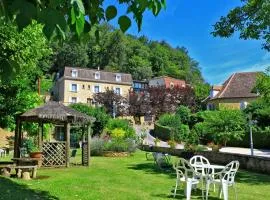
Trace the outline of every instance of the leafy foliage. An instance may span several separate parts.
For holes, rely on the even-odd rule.
[[[98,103],[104,106],[106,110],[106,112],[110,114],[112,116],[115,108],[115,112],[116,116],[122,116],[126,114],[127,108],[127,102],[126,98],[120,95],[115,93],[114,90],[110,90],[107,88],[105,92],[102,92],[94,94],[94,100]]]
[[[137,94],[132,92],[130,93],[129,102],[130,105],[129,110],[130,115],[143,115],[148,114],[159,116],[164,113],[174,113],[179,105],[183,105],[188,106],[192,108],[195,104],[195,98],[194,93],[191,87],[188,86],[184,87],[176,87],[172,88],[158,87],[150,87],[146,92],[141,94]]]
[[[245,40],[250,39],[263,40],[264,42],[263,46],[266,50],[270,51],[270,23],[269,19],[270,11],[270,2],[267,0],[242,0],[243,4],[242,6],[239,6],[233,9],[228,13],[226,17],[221,17],[219,21],[214,26],[214,32],[212,33],[214,36],[227,37],[231,36],[236,32],[240,32],[240,38],[245,39]]]
[[[180,120],[183,124],[189,124],[190,122],[191,115],[191,111],[188,107],[181,105],[177,108],[176,113],[176,115],[179,116]]]
[[[11,2],[7,0],[2,0],[1,7],[0,18],[4,17],[5,21],[15,20],[20,30],[30,24],[32,20],[36,20],[38,23],[42,23],[44,25],[43,32],[49,38],[56,34],[64,39],[66,31],[69,30],[80,36],[85,32],[87,33],[93,27],[103,21],[108,21],[117,17],[117,9],[113,4],[105,8],[104,4],[104,0],[95,0],[91,1],[83,0],[73,0],[69,1],[59,0],[52,0],[49,2],[45,1],[15,0]],[[141,29],[143,14],[146,10],[151,10],[154,16],[158,15],[161,9],[165,7],[165,0],[147,0],[143,1],[119,0],[116,2],[123,7],[125,7],[127,13],[132,14],[138,26],[138,30]],[[121,29],[124,33],[131,25],[131,19],[126,15],[118,16],[118,23]]]
[[[206,138],[211,141],[212,141],[216,144],[226,145],[227,142],[231,140],[240,140],[243,136],[246,129],[247,122],[244,113],[240,110],[222,110],[218,111],[206,111],[199,113],[202,117],[203,117],[204,121],[195,125],[194,130],[197,134]]]
[[[40,63],[48,58],[52,53],[51,49],[48,45],[47,41],[42,32],[42,26],[33,23],[21,32],[18,32],[15,25],[11,24],[0,24],[0,60],[10,62],[18,62],[17,72],[11,76],[6,74],[1,70],[6,68],[6,66],[1,66],[0,74],[1,78],[0,83],[0,127],[7,127],[13,130],[15,123],[15,116],[27,110],[35,107],[41,103],[41,100],[37,93],[36,83],[37,79],[43,75],[44,71]]]
[[[106,114],[106,113],[103,107],[92,107],[86,104],[78,103],[76,104],[71,104],[70,107],[78,111],[93,117],[95,117],[96,120],[95,120],[93,128],[94,134],[100,134],[105,127],[110,118],[110,116]]]
[[[106,127],[105,131],[107,134],[112,136],[114,134],[116,135],[120,135],[117,133],[118,134],[115,134],[115,133],[117,130],[115,129],[118,129],[118,131],[121,130],[121,134],[123,134],[122,130],[123,132],[124,130],[124,136],[120,138],[135,138],[135,132],[134,128],[130,125],[128,121],[123,119],[110,119],[106,125]]]
[[[190,141],[191,136],[190,133],[191,133],[188,125],[186,125],[181,122],[181,117],[180,119],[179,115],[169,114],[165,114],[161,115],[157,123],[162,126],[167,127],[170,129],[170,140],[173,140],[179,142],[183,141],[186,142]]]

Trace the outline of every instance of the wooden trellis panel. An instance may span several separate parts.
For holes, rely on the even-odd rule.
[[[43,157],[42,166],[47,167],[57,167],[66,166],[66,142],[44,142],[42,146]]]
[[[83,142],[82,145],[82,165],[87,166],[89,161],[88,154],[88,142]]]

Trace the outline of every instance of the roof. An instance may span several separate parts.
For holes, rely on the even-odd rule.
[[[226,98],[248,98],[255,97],[259,96],[257,94],[252,92],[253,88],[255,87],[256,81],[257,76],[259,72],[242,72],[240,73],[235,73],[228,78],[224,83],[221,89],[218,94],[214,97],[211,99]]]
[[[150,80],[163,79],[165,84],[165,85],[169,86],[171,82],[175,84],[176,85],[186,85],[186,84],[185,80],[178,79],[167,76],[162,76],[158,77],[155,77]]]
[[[127,84],[132,85],[132,78],[131,74],[116,72],[111,72],[95,69],[81,68],[65,67],[64,72],[64,77],[69,78],[89,81],[89,80],[93,81],[104,82],[114,83],[121,84]],[[77,77],[73,77],[71,76],[72,70],[76,70],[78,71],[78,75]],[[100,79],[95,79],[95,73],[98,72],[100,73]],[[118,75],[118,73],[121,77],[121,81],[116,81],[116,75]]]
[[[69,107],[65,106],[61,103],[53,101],[51,101],[37,108],[32,109],[26,112],[19,116],[20,119],[24,121],[48,122],[61,122],[80,123],[91,123],[95,121],[95,118],[82,113],[75,110]]]

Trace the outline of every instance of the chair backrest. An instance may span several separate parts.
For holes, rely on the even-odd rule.
[[[188,178],[192,178],[196,176],[197,174],[193,167],[192,167],[188,161],[183,158],[179,158],[174,164],[173,167],[177,172],[178,173],[187,180]]]
[[[228,183],[229,184],[233,184],[235,180],[235,176],[237,171],[238,171],[239,167],[239,161],[233,161],[231,162],[225,166],[224,170],[220,173],[224,174],[222,178],[222,181],[224,181]]]
[[[210,163],[207,158],[203,157],[205,156],[195,155],[197,156],[193,156],[190,160],[190,164],[193,165],[210,165]]]
[[[209,167],[210,163],[208,159],[203,156],[197,155],[195,156],[193,156],[190,160],[190,164],[194,167],[195,171],[203,174],[204,175],[209,174]]]
[[[76,157],[77,149],[73,149],[71,153],[71,157]]]

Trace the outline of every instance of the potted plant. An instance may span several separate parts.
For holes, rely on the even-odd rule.
[[[30,149],[30,153],[29,154],[31,158],[42,158],[42,153],[38,147],[37,146],[34,146]]]
[[[28,138],[26,139],[25,139],[24,143],[24,147],[26,148],[28,153],[31,158],[40,158],[42,157],[42,153],[35,143],[33,139],[32,138]]]

